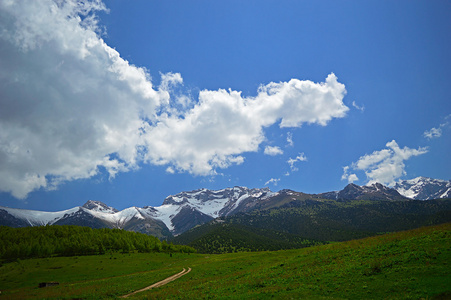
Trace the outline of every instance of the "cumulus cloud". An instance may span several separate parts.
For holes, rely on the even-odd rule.
[[[139,146],[141,142],[141,129],[144,125],[143,119],[154,120],[156,108],[160,105],[161,97],[153,87],[145,70],[131,65],[120,57],[119,53],[110,47],[98,36],[94,12],[106,9],[100,1],[29,1],[0,1],[0,8],[0,125],[0,190],[11,192],[16,198],[25,198],[30,191],[41,188],[53,188],[63,181],[91,177],[97,173],[99,167],[104,167],[112,178],[119,172],[135,168],[139,157]]]
[[[180,73],[174,73],[170,72],[165,74],[160,73],[161,78],[161,82],[158,88],[161,99],[162,105],[163,103],[165,113],[179,115],[186,109],[191,107],[193,102],[190,95],[184,94],[180,92],[177,88],[183,84],[183,79]]]
[[[306,123],[316,123],[324,126],[333,118],[344,117],[348,109],[342,102],[345,92],[344,85],[338,83],[335,74],[330,74],[326,79],[326,83],[316,83],[294,79],[289,82],[272,83],[260,88],[259,93],[254,97],[242,97],[241,92],[221,89],[216,91],[203,90],[199,94],[199,102],[191,109],[186,111],[182,117],[171,115],[160,115],[157,125],[146,127],[144,136],[148,151],[144,157],[145,161],[154,164],[160,165],[171,164],[175,169],[198,175],[209,175],[214,174],[217,168],[225,168],[233,164],[240,164],[244,162],[243,152],[257,152],[259,145],[265,140],[264,129],[280,121],[279,127],[299,127]]]
[[[280,147],[274,146],[266,146],[264,150],[264,154],[272,156],[280,155],[283,154],[283,150],[280,149]]]
[[[376,182],[390,186],[395,184],[396,180],[402,176],[406,175],[404,162],[412,157],[421,155],[428,152],[427,148],[421,147],[417,149],[413,149],[406,147],[400,148],[396,141],[392,140],[386,144],[386,148],[360,157],[358,161],[349,166],[344,167],[344,173],[341,180],[347,179],[350,183],[354,179],[358,180],[357,175],[348,173],[350,169],[358,171],[364,171],[366,176],[369,181],[368,185]]]
[[[307,157],[303,154],[305,153],[299,153],[299,155],[295,158],[289,158],[289,160],[287,162],[289,165],[292,172],[297,171],[298,171],[298,168],[294,165],[298,162],[307,161]]]
[[[353,174],[349,174],[349,166],[347,166],[343,168],[343,174],[341,178],[342,180],[346,180],[349,182],[347,183],[352,183],[359,180],[359,179],[356,174],[352,173]]]
[[[348,183],[352,183],[358,180],[359,180],[356,174],[350,174],[347,179],[348,179]]]
[[[217,169],[245,162],[244,153],[258,151],[259,145],[265,140],[264,129],[277,123],[280,127],[300,127],[304,124],[326,125],[334,118],[343,118],[349,109],[342,101],[346,91],[335,75],[330,73],[322,84],[294,78],[287,82],[271,83],[260,87],[255,97],[243,97],[240,92],[231,90],[201,91],[196,102],[188,95],[174,93],[175,87],[184,83],[180,73],[162,74],[161,85],[154,87],[146,69],[132,65],[100,38],[96,12],[107,9],[100,0],[84,1],[23,0],[23,1],[0,1],[0,190],[8,192],[18,198],[25,198],[31,191],[42,188],[54,190],[61,182],[95,176],[103,167],[113,179],[118,173],[138,168],[143,163],[165,165],[168,173],[187,172],[197,175],[214,175]]]

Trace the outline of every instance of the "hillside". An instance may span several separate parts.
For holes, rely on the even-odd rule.
[[[423,226],[443,223],[451,221],[451,200],[437,200],[425,202],[412,200],[408,201],[360,201],[356,200],[347,202],[327,201],[307,205],[301,201],[293,201],[281,207],[262,211],[256,211],[246,214],[240,214],[227,218],[227,222],[253,226],[262,229],[269,229],[299,235],[305,238],[327,241],[341,241],[364,237],[376,234],[417,228]]]
[[[156,299],[287,299],[291,298],[324,299],[448,299],[451,295],[451,274],[449,268],[451,257],[451,223],[437,226],[426,227],[363,239],[293,250],[262,252],[245,252],[215,255],[189,254],[179,253],[172,256],[162,253],[138,253],[20,260],[0,266],[0,288],[3,297],[19,299],[68,298],[116,298],[142,288],[179,272],[188,266],[193,270],[185,276],[165,286],[138,294],[131,299],[151,298]],[[59,281],[59,286],[37,289],[38,282]]]
[[[233,223],[224,222],[221,218],[204,225],[196,227],[170,240],[176,244],[187,245],[194,248],[200,253],[226,253],[248,251],[260,251],[290,249],[309,247],[324,244],[324,242],[306,239],[299,236],[269,229],[264,229]]]
[[[93,228],[115,228],[139,232],[155,236],[161,239],[170,239],[187,231],[192,228],[206,223],[220,217],[227,217],[240,214],[266,210],[288,205],[295,200],[302,201],[303,205],[311,205],[316,206],[321,203],[329,203],[333,201],[343,202],[355,200],[382,201],[394,201],[401,202],[413,200],[405,196],[411,196],[418,200],[444,199],[448,197],[451,190],[451,182],[422,177],[413,180],[397,182],[398,189],[388,187],[378,183],[362,186],[349,184],[340,191],[336,191],[317,194],[308,194],[287,189],[272,193],[268,188],[249,188],[237,186],[218,190],[201,189],[181,192],[177,194],[166,197],[160,206],[129,207],[120,211],[99,201],[88,200],[84,205],[61,211],[45,211],[20,209],[0,206],[0,225],[14,227],[38,226],[47,225],[70,225],[87,226]]]
[[[239,213],[232,216],[220,218],[211,222],[194,228],[174,238],[174,243],[190,245],[200,251],[213,253],[222,247],[222,252],[228,249],[232,252],[245,245],[250,249],[259,249],[254,243],[259,244],[263,235],[270,237],[267,242],[269,247],[272,243],[279,243],[279,249],[289,249],[296,245],[302,248],[302,244],[294,241],[306,241],[318,242],[343,241],[377,235],[383,233],[412,229],[424,226],[451,222],[451,199],[423,201],[416,200],[396,201],[356,200],[343,201],[329,200],[308,200],[297,199],[292,192],[289,198],[280,198],[276,207],[263,210],[257,210],[247,213]],[[247,242],[243,243],[243,237],[247,237]],[[263,248],[271,251],[274,248]]]

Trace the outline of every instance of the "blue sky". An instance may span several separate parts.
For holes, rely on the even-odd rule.
[[[361,185],[377,181],[389,185],[399,180],[422,176],[450,180],[451,118],[451,55],[451,4],[447,1],[146,1],[64,1],[57,5],[51,0],[24,0],[0,3],[0,202],[0,206],[47,210],[61,210],[80,205],[89,200],[98,200],[119,209],[131,206],[159,206],[167,195],[200,188],[219,189],[238,185],[259,188],[267,186],[274,191],[287,188],[308,193],[317,193],[341,189],[350,182]]]

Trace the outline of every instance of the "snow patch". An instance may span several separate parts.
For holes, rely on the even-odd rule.
[[[451,188],[448,188],[441,196],[440,194],[440,198],[445,198],[450,197],[451,193]]]
[[[156,211],[151,213],[152,217],[156,219],[160,220],[167,226],[170,231],[172,231],[175,229],[173,224],[172,222],[172,218],[180,211],[183,206],[171,204],[165,204],[167,205],[162,205],[158,207],[153,207]]]
[[[54,212],[50,212],[31,210],[19,209],[4,207],[0,207],[0,209],[3,209],[16,218],[23,220],[27,222],[32,226],[37,226],[50,225],[54,223],[67,214],[71,214],[79,211],[80,207],[76,207],[67,210]]]
[[[118,228],[123,228],[124,225],[133,218],[141,219],[145,219],[136,207],[131,207],[115,213],[107,213],[102,211],[94,210],[90,210],[85,208],[81,208],[86,212],[113,225]]]

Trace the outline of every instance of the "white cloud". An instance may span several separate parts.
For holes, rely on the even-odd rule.
[[[119,172],[135,168],[139,159],[139,148],[142,144],[141,129],[144,125],[143,118],[154,120],[156,109],[160,104],[161,98],[158,92],[154,90],[145,70],[131,65],[120,57],[118,52],[107,45],[96,33],[94,10],[105,9],[101,1],[72,1],[56,2],[48,0],[30,1],[0,1],[0,83],[0,190],[11,192],[16,198],[25,198],[30,191],[41,188],[54,188],[62,181],[91,177],[97,173],[100,166],[105,167],[112,177]]]
[[[287,134],[287,146],[292,146],[290,147],[294,146],[294,143],[292,138],[292,134],[293,133],[289,132]]]
[[[180,73],[174,73],[170,72],[165,74],[160,73],[161,78],[161,82],[158,88],[161,100],[160,100],[165,106],[165,112],[171,114],[179,115],[186,109],[193,106],[192,100],[190,95],[180,93],[177,89],[178,86],[183,85],[183,79]]]
[[[280,147],[274,146],[266,146],[264,150],[264,154],[272,156],[280,155],[283,154],[283,150],[280,149]]]
[[[295,163],[305,161],[307,161],[307,157],[303,154],[305,153],[299,153],[299,155],[295,158],[288,158],[290,159],[286,162],[290,165],[291,172],[298,171],[298,169],[295,165]]]
[[[346,180],[349,182],[347,183],[352,183],[359,180],[359,179],[356,174],[348,174],[349,166],[347,166],[343,168],[344,171],[342,176],[341,178],[342,180]]]
[[[169,104],[170,100],[170,94],[172,87],[177,86],[175,85],[183,84],[183,80],[180,73],[174,73],[170,72],[165,74],[160,73],[161,78],[161,82],[159,86],[159,88],[160,94],[162,99],[164,99],[165,104]]]
[[[259,146],[265,139],[263,129],[274,124],[280,120],[280,128],[289,126],[300,127],[304,122],[325,125],[334,117],[342,117],[348,109],[342,102],[345,91],[344,86],[337,82],[335,75],[331,74],[327,78],[325,83],[316,84],[309,81],[300,81],[294,78],[287,83],[271,83],[261,89],[256,97],[242,98],[241,92],[221,89],[217,91],[204,90],[199,93],[199,102],[191,109],[185,112],[183,116],[163,115],[159,117],[159,122],[154,126],[147,126],[145,133],[146,144],[149,151],[145,154],[145,160],[153,164],[162,165],[169,164],[179,171],[186,171],[193,174],[202,175],[214,174],[216,168],[225,168],[233,164],[239,164],[244,162],[243,152],[256,152]]]
[[[442,128],[440,127],[438,128],[432,128],[429,130],[425,131],[423,135],[427,138],[429,139],[441,137],[442,133]]]
[[[352,183],[358,180],[359,180],[356,174],[350,174],[347,179],[348,181],[348,183]]]
[[[166,168],[166,172],[172,174],[176,173],[175,172],[175,170],[170,166]]]
[[[449,125],[449,121],[447,121],[450,117],[451,119],[451,115],[448,115],[445,119],[445,122],[441,123],[438,128],[434,128],[434,127],[429,130],[426,130],[423,134],[424,137],[428,139],[438,138],[442,136],[443,128],[447,127]]]
[[[270,183],[274,185],[274,186],[278,186],[277,185],[280,180],[280,178],[276,179],[274,178],[269,179],[267,182],[266,181],[264,185],[266,186],[270,184]]]
[[[174,94],[174,87],[184,83],[180,73],[164,73],[159,88],[153,86],[146,69],[131,65],[99,37],[95,11],[106,9],[101,1],[81,1],[24,0],[22,1],[0,1],[0,172],[0,190],[8,192],[18,198],[25,198],[31,191],[42,188],[54,190],[61,182],[95,176],[104,167],[112,178],[118,173],[138,168],[142,162],[167,166],[167,172],[187,172],[198,175],[214,175],[217,169],[244,163],[244,152],[256,152],[265,138],[263,129],[277,123],[281,127],[300,127],[305,123],[325,126],[334,118],[343,118],[349,109],[342,103],[346,90],[333,73],[322,83],[292,79],[288,81],[261,86],[256,97],[242,97],[240,92],[230,90],[200,91],[197,102],[192,102],[190,95]]]
[[[366,107],[357,105],[355,101],[353,101],[352,104],[352,106],[358,110],[361,110],[359,111],[364,112],[365,108]]]
[[[355,179],[358,180],[357,175],[353,174],[348,174],[349,170],[353,169],[357,171],[364,171],[366,176],[369,181],[368,184],[378,182],[389,186],[395,184],[395,181],[402,176],[406,175],[404,162],[412,157],[421,155],[427,153],[427,148],[421,147],[417,149],[412,149],[407,147],[401,148],[398,145],[395,140],[387,143],[386,148],[360,157],[358,161],[349,166],[344,167],[344,172],[342,179],[346,179],[350,182]]]
[[[261,86],[257,97],[248,101],[249,107],[256,112],[268,122],[267,126],[273,124],[279,119],[281,119],[280,127],[300,127],[304,123],[316,123],[324,126],[334,118],[339,118],[344,117],[349,108],[345,106],[342,100],[346,92],[344,85],[338,82],[336,76],[332,73],[327,77],[325,82],[318,84],[307,80],[303,81],[296,79],[292,79],[288,82],[270,83],[265,86]]]

